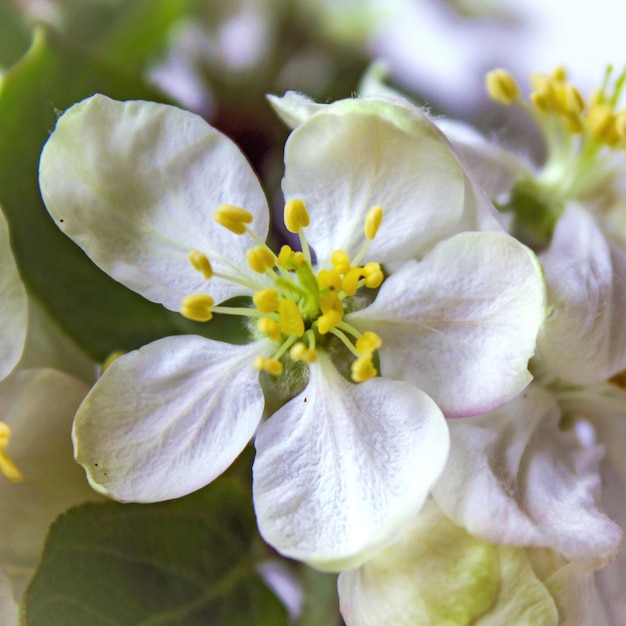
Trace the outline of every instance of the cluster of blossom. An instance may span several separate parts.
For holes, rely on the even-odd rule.
[[[253,498],[260,534],[280,554],[338,575],[341,613],[348,626],[411,624],[579,626],[618,625],[626,610],[626,561],[618,556],[626,514],[623,497],[626,472],[620,453],[626,449],[625,405],[626,330],[621,313],[626,303],[626,228],[621,181],[626,114],[617,110],[623,76],[585,101],[559,68],[552,76],[535,76],[528,104],[510,74],[498,69],[487,77],[488,92],[498,101],[526,106],[545,132],[548,156],[540,170],[460,125],[434,119],[369,75],[358,97],[322,105],[293,92],[269,102],[292,130],[285,146],[283,226],[294,237],[277,251],[266,243],[271,213],[257,178],[233,142],[192,113],[166,105],[140,101],[120,102],[96,94],[63,113],[41,154],[39,187],[55,223],[104,271],[142,296],[190,319],[210,324],[214,314],[240,316],[248,321],[240,344],[191,335],[167,337],[113,360],[91,388],[61,372],[29,368],[48,364],[52,350],[17,363],[31,331],[2,323],[2,395],[0,469],[8,479],[19,480],[19,468],[34,463],[45,476],[47,458],[29,459],[28,420],[37,417],[36,399],[59,393],[59,425],[50,423],[50,454],[69,456],[69,422],[79,404],[71,431],[75,455],[95,491],[122,502],[155,502],[187,495],[221,476],[254,437]],[[7,533],[18,532],[5,504],[23,486],[2,482],[0,564],[11,579],[30,576],[50,517],[41,514],[42,534],[23,551]],[[5,242],[0,263],[5,319],[26,320],[26,296]],[[66,500],[47,506],[59,511],[90,496],[73,474],[59,477]]]

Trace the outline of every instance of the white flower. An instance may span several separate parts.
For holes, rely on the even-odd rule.
[[[609,607],[599,595],[594,580],[594,570],[607,565],[621,548],[622,532],[599,508],[599,463],[604,448],[559,428],[561,414],[553,396],[534,383],[515,399],[495,412],[462,420],[451,420],[451,452],[448,464],[434,490],[432,499],[392,544],[359,569],[341,573],[339,584],[342,612],[349,626],[382,626],[402,624],[474,624],[481,626],[524,624],[547,626],[606,626]]]
[[[417,109],[379,99],[339,101],[310,118],[292,133],[285,150],[286,227],[301,238],[302,253],[284,247],[277,257],[265,244],[269,210],[255,176],[233,143],[193,114],[147,102],[120,103],[96,95],[65,112],[44,149],[39,172],[44,201],[57,224],[109,274],[146,297],[197,320],[209,320],[213,313],[236,313],[260,322],[249,327],[254,342],[238,346],[196,336],[168,337],[118,359],[102,376],[79,409],[74,427],[75,451],[95,488],[117,499],[147,502],[181,496],[207,484],[228,467],[256,432],[253,496],[261,534],[281,552],[327,570],[356,566],[420,508],[447,457],[448,435],[443,415],[428,394],[450,415],[480,413],[509,399],[529,382],[527,364],[544,311],[544,288],[533,253],[502,232],[456,234],[470,223],[496,225],[492,207],[477,193],[442,135]],[[291,390],[292,399],[261,424],[264,402],[257,368]],[[214,305],[234,295],[252,295],[257,309]],[[384,281],[380,264],[421,257]],[[378,352],[383,376],[375,378]]]

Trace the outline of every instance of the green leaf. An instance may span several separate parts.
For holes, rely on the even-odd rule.
[[[94,359],[102,361],[114,350],[127,351],[167,335],[189,333],[218,337],[227,341],[242,335],[238,324],[217,317],[208,325],[192,323],[154,303],[149,302],[117,283],[97,268],[79,248],[57,229],[41,201],[38,185],[38,166],[41,149],[54,125],[58,112],[95,92],[100,92],[118,99],[159,99],[159,95],[144,85],[138,76],[121,74],[83,50],[74,49],[65,41],[41,29],[27,54],[3,76],[0,86],[0,203],[10,224],[14,252],[27,288],[41,303],[53,319]]]
[[[224,478],[185,498],[152,505],[112,503],[88,504],[72,509],[57,520],[51,527],[40,566],[25,595],[21,610],[21,623],[31,626],[192,626],[209,624],[213,626],[285,626],[288,622],[285,609],[256,572],[251,556],[256,530],[249,494],[235,479]]]

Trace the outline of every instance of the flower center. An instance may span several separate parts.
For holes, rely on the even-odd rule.
[[[520,179],[511,191],[511,198],[506,208],[513,209],[521,224],[539,239],[549,239],[567,200],[592,196],[606,197],[619,167],[623,166],[623,151],[626,147],[626,109],[617,108],[626,78],[626,69],[615,80],[611,82],[612,67],[607,68],[602,86],[585,99],[573,83],[567,80],[565,69],[560,66],[551,74],[534,73],[531,77],[531,90],[528,100],[521,99],[519,88],[513,76],[503,69],[493,70],[486,75],[487,91],[492,99],[505,104],[516,104],[523,107],[536,121],[545,136],[547,159],[536,177]]]
[[[7,478],[13,482],[17,482],[21,481],[23,477],[22,474],[13,461],[8,455],[5,450],[9,443],[11,431],[8,425],[0,421],[0,473],[4,474]]]
[[[287,202],[284,212],[285,227],[300,238],[301,251],[295,251],[285,244],[277,255],[248,228],[254,217],[245,209],[227,204],[220,205],[214,215],[215,221],[237,235],[250,235],[256,245],[247,251],[247,261],[251,269],[270,280],[251,285],[247,278],[214,273],[208,257],[196,249],[189,253],[190,264],[207,279],[216,276],[252,287],[255,291],[252,300],[256,308],[215,306],[213,297],[206,293],[195,293],[184,297],[180,311],[185,317],[197,321],[209,321],[215,313],[242,315],[257,318],[256,331],[276,342],[277,348],[271,357],[259,355],[255,358],[254,366],[276,377],[283,372],[286,354],[293,360],[309,363],[316,362],[318,347],[331,335],[337,338],[355,357],[351,367],[351,375],[354,382],[361,382],[378,375],[372,358],[382,343],[379,336],[369,331],[362,333],[344,319],[345,308],[361,287],[375,289],[380,286],[384,278],[380,264],[372,262],[360,265],[382,222],[383,210],[380,206],[372,207],[366,217],[364,228],[365,243],[352,259],[344,250],[336,250],[331,256],[332,268],[317,269],[312,263],[310,250],[304,231],[311,221],[308,212],[302,200],[294,199]]]

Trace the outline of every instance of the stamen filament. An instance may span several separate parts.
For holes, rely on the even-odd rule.
[[[257,317],[259,318],[264,317],[270,317],[272,316],[262,312],[257,309],[245,307],[232,307],[214,306],[211,310],[215,313],[240,316]]]
[[[359,353],[354,345],[350,341],[343,332],[336,327],[329,329],[330,333],[334,335],[341,340],[351,353],[357,358],[361,356],[361,353]]]

